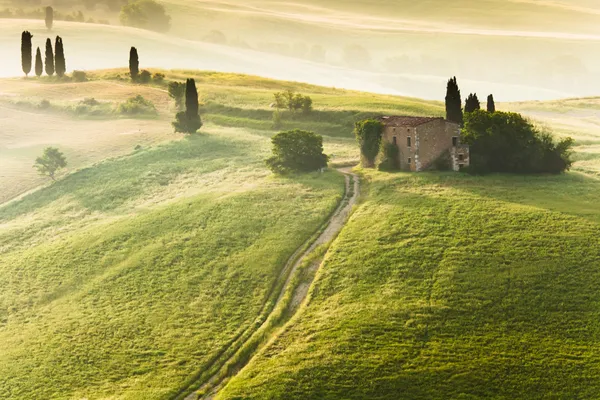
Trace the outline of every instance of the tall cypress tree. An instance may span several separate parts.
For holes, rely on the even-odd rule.
[[[25,31],[22,33],[21,44],[21,53],[22,69],[26,76],[31,72],[32,64],[32,35],[29,31]]]
[[[186,80],[186,87],[185,98],[186,110],[178,113],[177,112],[176,119],[172,124],[176,132],[189,133],[194,133],[203,126],[199,114],[199,109],[198,94],[194,78]]]
[[[47,75],[49,76],[53,76],[55,72],[55,64],[53,50],[52,46],[52,42],[50,38],[48,38],[46,42],[45,57],[45,70]]]
[[[35,73],[39,78],[43,73],[43,65],[41,53],[40,49],[38,46],[36,53],[35,72]]]
[[[137,78],[139,73],[139,59],[137,50],[135,47],[131,47],[129,59],[129,66],[131,78],[134,82]]]
[[[51,6],[47,6],[45,10],[46,14],[45,19],[45,23],[48,30],[52,30],[54,18],[54,11],[52,7]]]
[[[456,77],[452,77],[448,82],[447,87],[447,91],[445,99],[446,113],[446,119],[448,120],[462,125],[463,121],[462,101],[460,91],[457,82]]]
[[[495,102],[492,94],[490,94],[487,99],[487,110],[488,112],[493,113],[496,111]]]
[[[58,76],[62,78],[65,74],[66,70],[66,62],[64,52],[63,42],[61,37],[57,36],[55,46],[55,71]]]
[[[465,105],[465,113],[475,112],[473,111],[478,110],[481,108],[480,103],[476,94],[471,93],[466,100]]]

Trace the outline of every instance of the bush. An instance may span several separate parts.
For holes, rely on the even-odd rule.
[[[168,84],[168,92],[170,97],[175,100],[176,105],[177,109],[182,109],[183,107],[185,95],[186,87],[186,83],[182,82],[177,82],[173,81]]]
[[[100,104],[95,98],[84,98],[80,103],[80,104],[88,106],[96,106]]]
[[[399,149],[397,145],[390,143],[386,142],[382,142],[382,153],[383,157],[378,167],[380,171],[394,171],[399,169]]]
[[[571,149],[574,141],[570,138],[562,139],[557,144],[549,133],[541,133],[529,122],[519,114],[500,112],[489,113],[480,109],[466,115],[462,138],[463,142],[470,145],[470,172],[482,174],[490,172],[517,173],[560,173],[569,169],[572,163],[571,156]]]
[[[75,70],[72,74],[72,80],[76,82],[85,82],[89,79],[87,79],[87,75],[85,71],[81,71]]]
[[[152,30],[160,32],[167,32],[170,28],[171,17],[166,14],[165,7],[153,0],[137,0],[123,6],[120,15],[120,20],[123,25],[144,29]]]
[[[137,96],[130,98],[124,103],[119,104],[117,108],[117,112],[121,114],[134,115],[147,114],[151,114],[153,115],[157,113],[156,109],[152,102],[145,99],[142,95],[137,95]]]
[[[156,83],[162,83],[164,80],[165,79],[165,75],[161,73],[155,73],[153,76],[153,81]]]
[[[146,70],[142,70],[137,78],[139,83],[146,84],[150,83],[152,76],[150,72]]]
[[[446,151],[438,157],[433,163],[433,169],[437,170],[438,171],[448,171],[452,170],[452,161],[450,151]]]
[[[51,106],[51,104],[49,100],[45,99],[42,99],[38,107],[40,108],[38,109],[44,109],[42,110],[49,109]]]
[[[287,109],[292,112],[300,110],[305,114],[309,114],[312,110],[313,100],[308,96],[304,96],[300,94],[296,93],[291,90],[286,91],[274,93],[274,97],[275,101],[274,104],[275,108],[280,109]]]
[[[295,171],[300,172],[305,172],[314,171],[327,166],[328,156],[323,153],[323,137],[312,132],[296,130],[279,133],[272,138],[273,150],[273,156],[266,160],[266,164],[273,172],[282,174]]]
[[[362,161],[365,167],[374,167],[376,158],[380,150],[380,145],[384,127],[383,123],[379,121],[370,119],[355,123],[355,135],[360,147]]]
[[[202,126],[202,122],[199,116],[197,115],[190,117],[184,110],[176,114],[176,120],[171,123],[176,133],[181,133],[192,134],[197,132]]]

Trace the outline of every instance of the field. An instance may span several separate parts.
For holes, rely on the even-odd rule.
[[[600,245],[600,181],[578,174],[555,177],[525,177],[493,176],[484,178],[437,174],[385,174],[363,171],[368,192],[342,233],[333,244],[309,294],[309,300],[297,318],[220,393],[218,399],[384,399],[513,398],[597,398],[600,394],[599,373],[600,353],[594,344],[600,334],[598,285],[600,281],[598,249]]]

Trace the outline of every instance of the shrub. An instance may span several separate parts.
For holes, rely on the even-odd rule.
[[[164,80],[165,79],[165,75],[161,73],[155,73],[152,78],[154,82],[158,83],[162,83]]]
[[[397,145],[390,143],[386,142],[382,142],[382,159],[378,167],[381,171],[393,171],[399,169],[399,149]]]
[[[182,109],[183,107],[185,96],[186,87],[186,83],[173,81],[168,84],[168,90],[169,96],[175,100],[176,106],[178,109]]]
[[[529,122],[519,114],[500,112],[490,113],[478,110],[465,115],[465,123],[462,136],[462,141],[470,146],[470,164],[469,171],[475,173],[501,172],[510,173],[560,173],[569,169],[572,163],[571,156],[571,149],[574,141],[570,138],[562,139],[557,144],[549,133],[541,133]]]
[[[152,79],[152,75],[149,71],[145,70],[142,70],[139,75],[138,74],[137,80],[139,83],[146,84],[150,83],[151,79]]]
[[[279,133],[272,138],[273,150],[273,156],[266,160],[266,164],[273,172],[282,174],[295,171],[302,172],[314,171],[327,166],[328,156],[323,153],[323,137],[312,132],[298,130],[294,130]]]
[[[198,114],[190,117],[184,110],[176,114],[176,120],[171,123],[176,133],[185,133],[189,134],[196,133],[202,126],[202,122]]]
[[[151,101],[147,100],[141,95],[137,95],[137,96],[130,98],[124,103],[119,104],[117,108],[117,112],[121,114],[133,115],[148,114],[156,114],[157,112],[155,107]]]
[[[438,171],[448,171],[452,170],[452,161],[450,151],[446,151],[440,155],[433,163],[433,169],[437,170]]]
[[[39,108],[42,109],[49,109],[51,106],[50,100],[44,99],[40,101]]]
[[[87,79],[87,75],[85,71],[81,71],[75,70],[72,74],[72,80],[76,82],[85,82],[89,79]]]
[[[275,101],[274,104],[275,108],[280,109],[287,109],[291,112],[294,112],[300,110],[305,114],[309,114],[312,110],[313,100],[308,96],[304,96],[300,94],[296,93],[291,90],[286,90],[288,91],[274,93],[274,97]]]
[[[384,127],[383,123],[379,121],[370,119],[355,123],[355,135],[360,147],[362,161],[365,167],[374,167],[376,158],[380,150],[381,139]]]
[[[80,103],[80,104],[88,106],[96,106],[100,104],[95,98],[84,98]]]
[[[120,15],[120,20],[123,25],[144,29],[152,30],[160,32],[167,32],[170,28],[171,17],[166,14],[165,7],[153,0],[138,0],[129,3],[122,7]]]

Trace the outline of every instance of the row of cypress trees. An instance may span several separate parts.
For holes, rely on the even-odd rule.
[[[447,91],[445,99],[446,113],[446,119],[459,124],[463,125],[463,109],[460,89],[459,88],[456,77],[452,77],[448,82],[447,87]],[[481,105],[476,93],[470,93],[466,100],[464,109],[464,113],[469,113],[481,109]],[[491,93],[487,99],[487,111],[492,113],[496,111],[495,103],[493,95]]]
[[[56,73],[57,76],[62,78],[66,72],[66,62],[64,52],[63,41],[61,37],[56,36],[54,52],[53,51],[51,38],[46,39],[45,55],[45,59],[43,63],[41,52],[38,46],[35,59],[35,67],[34,72],[38,77],[42,75],[44,70],[48,76],[52,76]],[[32,41],[33,35],[28,31],[23,31],[21,39],[21,59],[23,72],[28,76],[32,69]]]

